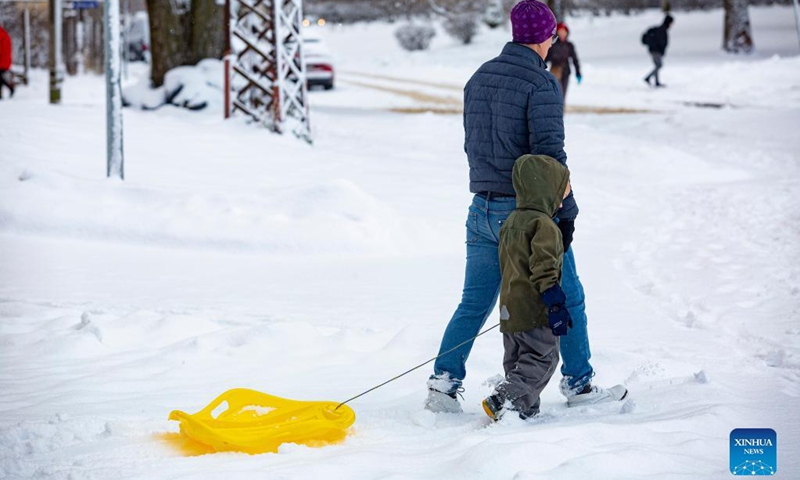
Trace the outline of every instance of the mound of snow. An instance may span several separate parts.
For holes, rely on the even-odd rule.
[[[151,110],[159,108],[164,105],[169,104],[193,110],[202,110],[209,107],[221,111],[223,104],[224,81],[223,61],[215,59],[204,59],[194,66],[183,66],[172,69],[165,75],[164,85],[155,88],[151,87],[149,78],[145,78],[136,84],[122,90],[124,105],[145,110]]]
[[[84,238],[93,238],[162,245],[177,245],[280,252],[328,253],[359,252],[385,253],[397,251],[412,244],[405,231],[401,213],[365,191],[357,183],[341,178],[295,185],[288,196],[286,189],[241,186],[238,192],[205,192],[202,187],[188,187],[164,190],[134,184],[71,179],[47,172],[27,173],[31,177],[25,181],[3,169],[3,179],[0,184],[20,201],[0,206],[0,225],[7,229]]]

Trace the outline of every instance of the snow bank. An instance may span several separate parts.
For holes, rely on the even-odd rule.
[[[313,182],[295,185],[292,189],[272,189],[231,192],[204,192],[177,186],[169,190],[155,189],[135,182],[76,181],[41,170],[23,170],[4,165],[0,187],[16,201],[0,205],[0,230],[163,245],[206,247],[240,250],[255,250],[273,253],[298,253],[307,254],[364,252],[385,253],[396,252],[405,241],[400,214],[363,190],[350,180],[334,178],[323,184]],[[319,232],[326,232],[320,239]]]

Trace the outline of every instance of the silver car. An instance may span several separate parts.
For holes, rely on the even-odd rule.
[[[306,66],[308,87],[321,86],[326,90],[334,89],[335,71],[331,54],[321,38],[304,32],[303,41],[304,54]]]

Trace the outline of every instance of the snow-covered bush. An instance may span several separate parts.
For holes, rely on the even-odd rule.
[[[428,25],[408,24],[400,27],[396,30],[395,35],[403,49],[410,51],[426,50],[429,46],[432,39],[436,33],[433,27]]]
[[[490,2],[483,16],[483,22],[489,27],[493,29],[502,25],[506,21],[506,16],[502,2],[499,0]]]
[[[201,110],[210,105],[222,106],[224,91],[224,80],[223,63],[220,59],[203,59],[195,66],[189,66],[177,67],[167,72],[165,76],[164,86],[167,90],[169,103],[192,110]]]
[[[195,66],[183,66],[172,69],[166,73],[163,86],[153,89],[148,78],[133,86],[123,89],[123,101],[125,106],[147,110],[154,110],[164,105],[169,104],[193,110],[201,110],[210,107],[218,109],[222,108],[224,88],[223,84],[224,78],[222,61],[217,59],[204,59]]]
[[[467,13],[448,17],[443,23],[445,31],[452,37],[459,40],[464,44],[469,44],[477,33],[478,25],[478,17],[474,14]]]

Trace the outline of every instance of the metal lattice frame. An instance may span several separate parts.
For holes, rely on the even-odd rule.
[[[309,112],[305,62],[303,53],[301,33],[302,15],[302,0],[228,0],[229,52],[226,58],[226,118],[237,112],[241,112],[279,133],[289,130],[310,142]]]

